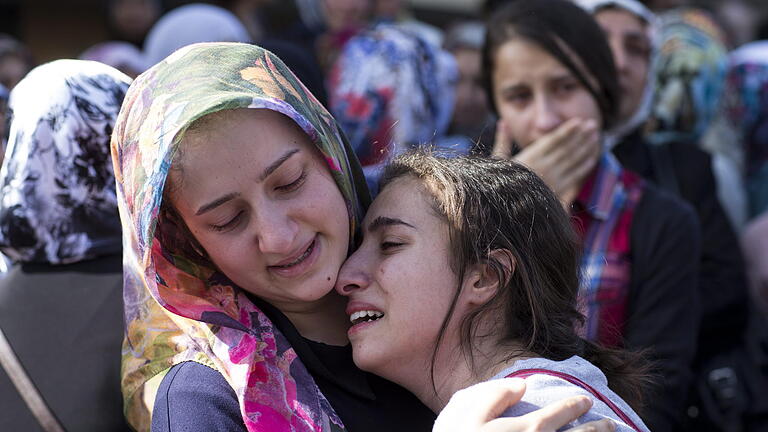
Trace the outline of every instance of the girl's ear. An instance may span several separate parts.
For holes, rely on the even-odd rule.
[[[515,260],[511,252],[506,249],[495,249],[489,254],[487,259],[483,262],[475,264],[467,273],[464,283],[463,292],[466,296],[467,302],[474,306],[481,306],[488,302],[502,288],[501,283],[510,279],[515,269]]]

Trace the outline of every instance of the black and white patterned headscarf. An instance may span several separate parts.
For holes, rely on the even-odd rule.
[[[121,251],[121,227],[118,213],[114,179],[109,143],[115,120],[131,79],[113,68],[96,62],[76,60],[59,60],[34,68],[12,91],[9,104],[12,118],[7,148],[0,175],[0,250],[14,261],[59,264],[71,263]]]

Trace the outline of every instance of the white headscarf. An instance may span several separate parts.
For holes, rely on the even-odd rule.
[[[163,16],[151,29],[146,39],[144,46],[145,59],[148,67],[159,62],[180,48],[192,44],[202,42],[238,42],[251,43],[251,38],[247,30],[240,20],[232,13],[225,9],[211,5],[199,3],[195,3],[176,8]]]
[[[655,14],[637,0],[575,0],[575,2],[593,15],[605,8],[612,7],[624,10],[636,16],[646,23],[646,31],[651,44],[651,50],[647,77],[643,97],[634,114],[628,119],[616,125],[606,136],[606,144],[610,149],[620,142],[622,138],[632,132],[647,120],[653,107],[653,96],[656,85],[656,77],[655,70],[659,55],[660,37],[658,20]]]
[[[79,60],[59,60],[34,68],[11,92],[9,105],[12,112],[10,135],[0,175],[0,250],[15,261],[57,264],[65,264],[121,252],[121,226],[118,214],[114,175],[110,155],[110,138],[120,106],[131,80],[115,69],[98,62]]]

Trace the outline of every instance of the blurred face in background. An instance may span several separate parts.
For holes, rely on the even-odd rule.
[[[645,0],[647,1],[642,1],[647,7],[656,11],[662,11],[686,5],[689,2],[686,0]]]
[[[578,119],[584,121],[593,120],[600,130],[602,126],[602,116],[596,100],[576,76],[564,65],[537,44],[528,41],[522,38],[516,38],[506,42],[497,49],[494,55],[494,68],[491,75],[494,91],[494,99],[502,124],[510,138],[523,148],[554,131],[570,119]]]
[[[130,42],[139,43],[143,40],[151,27],[160,16],[161,10],[158,0],[114,0],[110,6],[109,17],[115,30],[118,32],[119,36]]]
[[[10,54],[0,58],[0,83],[10,91],[31,69],[32,65],[28,64],[24,59],[16,55]]]
[[[326,17],[326,23],[330,31],[337,31],[349,28],[356,28],[364,25],[370,10],[370,0],[322,0],[323,10]]]
[[[600,11],[594,16],[605,32],[611,49],[618,74],[621,96],[621,102],[619,112],[619,121],[628,120],[637,110],[642,101],[648,80],[651,50],[651,44],[646,23],[637,16],[623,9],[617,8],[609,8]]]
[[[389,19],[393,19],[397,18],[400,14],[402,10],[402,0],[374,0],[374,15],[378,18]]]
[[[453,118],[453,124],[459,127],[476,128],[485,123],[489,115],[489,109],[486,95],[482,84],[481,69],[481,54],[480,50],[465,48],[460,48],[453,51],[459,71],[459,80],[456,87],[456,101]]]

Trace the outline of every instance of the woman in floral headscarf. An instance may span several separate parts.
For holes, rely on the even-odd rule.
[[[111,67],[92,61],[60,60],[40,66],[32,71],[11,92],[12,123],[6,156],[0,174],[0,251],[15,262],[0,284],[0,328],[54,420],[68,430],[127,430],[121,411],[118,358],[123,331],[122,310],[121,231],[109,146],[110,135],[130,79]],[[16,392],[0,367],[0,430],[37,430],[42,419],[28,399],[30,394],[15,378]]]
[[[230,43],[206,43],[186,46],[138,77],[129,91],[113,136],[112,147],[125,244],[124,273],[127,334],[124,345],[122,385],[129,422],[138,430],[204,430],[292,431],[387,430],[428,430],[435,416],[400,387],[354,368],[346,334],[349,324],[343,299],[331,291],[369,198],[359,165],[333,118],[273,53],[250,45]]]
[[[260,48],[239,44],[198,44],[181,50],[140,76],[129,92],[112,143],[124,226],[127,334],[123,364],[123,388],[129,420],[138,430],[146,430],[149,421],[144,403],[151,390],[146,381],[177,364],[192,360],[221,374],[235,394],[247,430],[340,430],[360,422],[379,425],[382,429],[399,427],[407,417],[408,424],[429,426],[434,417],[401,389],[358,372],[345,359],[346,341],[342,298],[329,295],[357,223],[370,200],[358,166],[346,158],[349,150],[333,119],[276,56]],[[159,397],[168,399],[168,412],[154,416],[155,429],[176,423],[174,404],[185,390],[178,388],[196,365],[185,364],[166,375]],[[225,182],[213,186],[194,177],[203,162],[234,163],[247,160],[240,168],[232,165]],[[256,175],[256,185],[241,190],[236,181]],[[387,416],[386,403],[408,413],[408,417]],[[223,190],[240,196],[226,202],[216,199]],[[247,131],[245,141],[221,133]],[[209,149],[217,152],[200,160],[197,156]],[[213,147],[227,141],[227,152]],[[207,418],[208,425],[221,425],[216,418]],[[219,155],[233,155],[234,160],[221,160]],[[205,171],[202,176],[208,179],[217,173]],[[279,211],[284,219],[270,220]],[[241,255],[241,262],[226,251]]]

